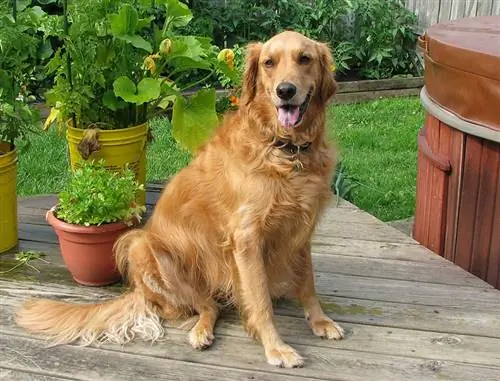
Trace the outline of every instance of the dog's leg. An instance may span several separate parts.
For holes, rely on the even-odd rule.
[[[303,359],[292,347],[284,343],[276,328],[273,317],[273,308],[268,286],[268,280],[262,253],[262,247],[257,230],[253,230],[246,224],[243,229],[236,231],[234,237],[235,250],[234,255],[239,280],[238,289],[238,299],[246,319],[246,328],[253,336],[257,336],[263,345],[268,363],[275,366],[291,368],[303,366]]]
[[[189,343],[196,349],[205,349],[212,345],[214,338],[214,327],[218,317],[219,311],[217,304],[211,299],[206,301],[206,303],[197,308],[200,316],[198,321],[194,327],[191,330],[189,334]]]
[[[314,281],[314,276],[312,264],[311,249],[310,242],[300,251],[303,258],[303,267],[300,269],[302,273],[297,286],[297,296],[304,309],[305,316],[314,334],[319,337],[338,340],[344,338],[344,330],[336,323],[325,314],[319,302],[316,292]]]

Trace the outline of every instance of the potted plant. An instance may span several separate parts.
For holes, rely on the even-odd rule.
[[[58,237],[62,257],[75,281],[83,285],[100,286],[114,283],[120,280],[120,275],[117,269],[113,254],[113,246],[117,238],[123,233],[141,221],[142,216],[146,209],[135,201],[137,191],[143,190],[143,185],[138,183],[132,170],[126,166],[119,170],[109,170],[102,159],[97,162],[93,160],[82,162],[80,166],[71,173],[65,189],[59,194],[57,204],[46,213],[46,218],[48,222],[54,229]]]
[[[16,186],[18,146],[26,147],[29,140],[29,133],[35,129],[40,122],[39,111],[29,103],[31,97],[28,93],[28,86],[32,78],[32,73],[35,66],[40,45],[40,41],[36,37],[38,26],[43,13],[38,7],[28,8],[15,1],[10,2],[0,2],[0,66],[0,238],[0,252],[6,251],[17,245],[18,239]]]
[[[56,121],[60,129],[65,128],[68,141],[71,167],[76,168],[81,160],[104,158],[109,167],[121,168],[127,163],[136,172],[139,183],[145,183],[145,147],[148,136],[148,121],[154,112],[168,107],[172,108],[172,127],[175,138],[188,149],[195,149],[207,137],[218,122],[215,106],[216,98],[214,88],[201,88],[212,77],[221,73],[231,77],[232,71],[226,59],[217,59],[220,53],[208,38],[181,35],[178,31],[192,20],[192,14],[187,5],[178,0],[74,0],[70,2],[64,0],[64,16],[53,16],[45,29],[47,36],[63,36],[62,44],[47,66],[48,72],[54,76],[54,86],[46,94],[48,104],[53,107],[45,124],[46,129]],[[189,88],[196,88],[197,92],[188,99],[183,94]],[[144,192],[138,201],[144,204]],[[196,79],[191,81],[190,76],[197,74]]]

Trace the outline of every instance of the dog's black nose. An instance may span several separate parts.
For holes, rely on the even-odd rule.
[[[286,101],[291,99],[296,93],[297,89],[295,85],[291,83],[287,82],[282,82],[277,86],[276,91],[277,94],[279,98]]]

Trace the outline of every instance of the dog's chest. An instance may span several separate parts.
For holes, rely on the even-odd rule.
[[[304,244],[309,239],[316,222],[318,216],[321,212],[328,197],[328,188],[323,179],[316,177],[311,177],[308,179],[299,178],[295,181],[284,182],[278,186],[275,187],[275,191],[269,201],[267,214],[265,217],[264,228],[267,240],[275,241],[273,245],[292,246]]]

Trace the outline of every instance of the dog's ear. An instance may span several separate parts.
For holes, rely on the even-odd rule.
[[[332,70],[333,64],[333,59],[331,51],[327,45],[323,43],[318,43],[317,46],[319,56],[320,68],[320,78],[318,86],[318,93],[319,99],[321,103],[328,103],[335,94],[337,90],[337,83],[334,78],[334,74]]]
[[[242,86],[241,99],[242,104],[246,105],[253,100],[256,94],[257,80],[259,61],[262,45],[261,43],[251,43],[247,45],[246,52],[245,70],[244,70]]]

